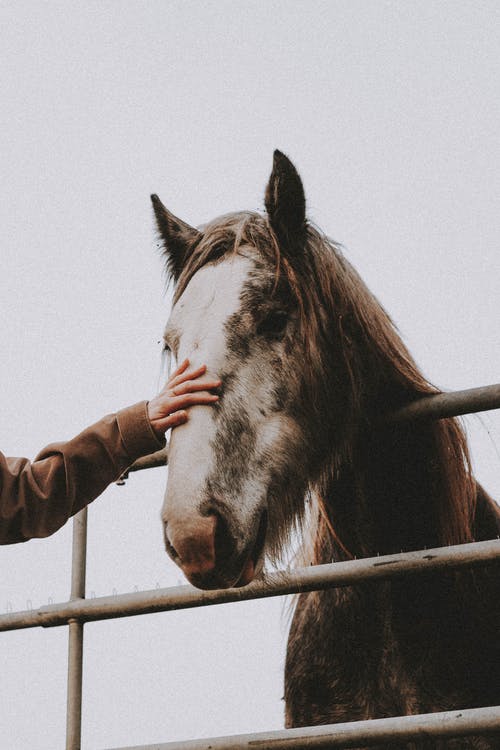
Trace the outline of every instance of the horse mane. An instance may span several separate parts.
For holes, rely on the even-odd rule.
[[[335,244],[314,228],[309,228],[308,243],[315,272],[316,288],[308,286],[327,307],[328,337],[335,359],[329,365],[343,374],[344,383],[339,383],[345,407],[342,417],[349,428],[346,434],[342,461],[331,462],[329,471],[316,484],[318,515],[312,563],[326,562],[324,558],[353,556],[346,547],[352,547],[360,555],[400,551],[399,545],[407,549],[458,544],[472,541],[476,494],[465,433],[458,419],[428,420],[397,425],[384,423],[384,416],[413,400],[440,392],[422,374],[408,351],[391,319]],[[345,544],[342,529],[346,519],[341,514],[349,516],[347,520],[361,525],[366,517],[380,524],[371,537],[365,527]],[[322,325],[313,314],[318,304],[312,298],[308,307],[308,336],[314,337]],[[359,517],[353,515],[353,494],[357,494],[360,507]]]
[[[344,256],[340,247],[309,223],[303,257],[290,260],[280,247],[266,216],[251,212],[238,212],[221,217],[203,227],[176,284],[173,302],[177,301],[195,273],[206,264],[219,262],[245,245],[252,245],[274,271],[276,282],[283,280],[299,311],[299,335],[304,354],[304,398],[317,423],[325,427],[310,434],[316,445],[309,491],[315,497],[314,546],[309,562],[316,564],[330,559],[392,551],[390,538],[409,548],[472,542],[476,492],[465,435],[457,419],[428,420],[410,424],[392,425],[384,424],[384,415],[411,401],[439,391],[420,372],[389,316]],[[382,515],[391,509],[392,523],[382,518],[379,531],[366,532],[363,519],[369,518],[375,523],[376,506]],[[359,530],[348,531],[358,524]]]

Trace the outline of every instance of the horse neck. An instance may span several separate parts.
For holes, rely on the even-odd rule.
[[[378,427],[366,424],[350,447],[348,455],[334,470],[332,462],[325,472],[318,488],[321,506],[318,536],[316,546],[316,563],[351,556],[361,557],[434,547],[471,541],[474,510],[475,486],[469,472],[466,442],[461,429],[456,420],[440,420]]]

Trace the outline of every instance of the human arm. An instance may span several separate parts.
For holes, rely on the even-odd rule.
[[[32,463],[27,458],[8,458],[0,452],[0,545],[24,541],[31,538],[50,536],[72,516],[101,494],[108,485],[115,480],[138,458],[158,450],[165,445],[164,433],[168,429],[186,421],[188,407],[197,403],[210,404],[218,398],[207,390],[218,386],[220,381],[201,379],[206,369],[190,370],[186,361],[171,377],[162,391],[149,402],[144,401],[105,417],[67,442],[51,444],[41,451]]]

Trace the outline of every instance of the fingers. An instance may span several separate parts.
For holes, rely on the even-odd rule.
[[[219,387],[222,381],[218,379],[211,380],[187,380],[182,383],[175,386],[171,389],[174,396],[179,396],[187,393],[191,393],[201,391],[208,391]]]
[[[189,360],[185,359],[175,371],[157,396],[148,402],[148,415],[153,429],[160,435],[170,429],[185,423],[189,417],[186,410],[195,405],[213,405],[219,400],[219,396],[209,391],[219,387],[223,382],[219,379],[213,378],[202,380],[201,378],[206,372],[206,365],[201,365],[193,369],[189,369]]]
[[[187,408],[197,405],[212,405],[219,400],[218,396],[207,391],[198,391],[200,392],[189,393],[169,398],[169,412],[167,416],[159,415],[153,407],[153,402],[149,402],[148,407],[150,414],[151,426],[160,438],[167,430],[172,429],[185,423],[188,419]]]
[[[189,361],[186,359],[169,379],[162,392],[166,393],[169,391],[175,396],[182,395],[189,392],[194,392],[204,390],[209,390],[221,386],[221,380],[213,378],[205,381],[196,382],[206,371],[206,365],[201,365],[194,369],[188,369]]]
[[[171,376],[171,378],[174,378],[180,375],[186,370],[189,365],[189,360],[186,358],[178,367]]]
[[[176,372],[168,381],[168,385],[172,388],[188,380],[193,380],[198,378],[203,375],[206,371],[206,365],[202,365],[197,368],[193,370],[187,370],[187,368],[184,368],[181,373]]]
[[[170,429],[185,423],[188,418],[187,411],[177,411],[170,415],[161,422],[161,427],[163,431]]]

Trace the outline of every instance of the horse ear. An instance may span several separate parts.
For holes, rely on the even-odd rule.
[[[199,231],[179,219],[169,212],[162,203],[157,195],[153,194],[151,198],[155,215],[158,230],[164,244],[165,254],[167,258],[167,270],[176,282],[179,277],[192,248],[201,235]]]
[[[265,192],[265,204],[270,223],[283,249],[293,251],[303,249],[306,232],[305,195],[301,179],[296,169],[290,160],[280,150],[275,150],[273,158],[273,169]]]

